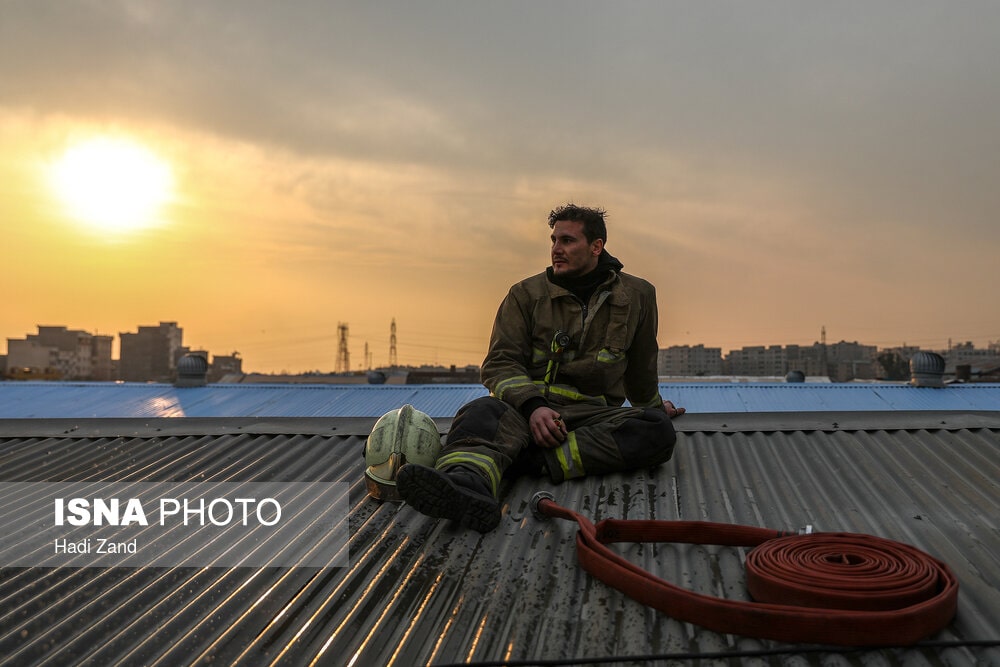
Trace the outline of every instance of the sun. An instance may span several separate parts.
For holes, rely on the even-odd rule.
[[[169,165],[141,144],[128,139],[97,137],[72,145],[50,168],[50,179],[52,187],[72,218],[98,231],[121,233],[148,227],[156,222],[161,208],[171,199],[173,190],[173,176]]]

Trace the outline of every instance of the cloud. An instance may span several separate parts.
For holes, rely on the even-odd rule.
[[[159,237],[159,251],[194,271],[215,270],[224,284],[204,288],[222,300],[249,275],[268,274],[275,289],[359,308],[366,302],[337,283],[344,274],[372,281],[374,299],[433,320],[455,302],[472,303],[469,319],[488,321],[507,284],[547,263],[545,213],[564,201],[603,205],[611,212],[611,248],[631,270],[666,286],[664,297],[686,328],[669,319],[664,330],[714,334],[739,316],[741,342],[771,334],[787,306],[839,311],[843,326],[877,318],[905,328],[904,318],[872,317],[880,309],[896,312],[914,288],[939,304],[958,291],[969,298],[948,303],[950,317],[989,301],[989,256],[1000,240],[997,154],[1000,150],[1000,86],[992,67],[1000,58],[995,32],[1000,5],[977,1],[956,7],[935,2],[806,4],[776,1],[699,3],[562,1],[544,3],[118,2],[41,3],[19,0],[4,3],[0,37],[0,137],[30,136],[35,150],[61,142],[70,127],[112,127],[153,137],[177,164],[186,196],[173,210],[178,222]],[[7,178],[3,199],[19,212],[34,195]],[[391,291],[392,281],[421,289],[421,305],[412,305]],[[846,292],[859,302],[868,291],[880,296],[855,308],[839,305]],[[287,316],[278,291],[268,306]],[[252,308],[250,297],[239,292],[239,305]]]

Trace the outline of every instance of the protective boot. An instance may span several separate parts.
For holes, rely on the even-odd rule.
[[[494,496],[485,478],[474,471],[457,465],[444,470],[416,464],[408,464],[401,467],[397,474],[397,489],[403,500],[421,513],[436,518],[444,518],[483,533],[491,531],[499,525],[501,516],[499,502]]]

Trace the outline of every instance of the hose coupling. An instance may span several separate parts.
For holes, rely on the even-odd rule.
[[[554,501],[554,495],[547,491],[538,491],[533,496],[529,502],[529,506],[533,516],[540,521],[549,518],[539,510],[539,505],[542,500],[547,500]]]

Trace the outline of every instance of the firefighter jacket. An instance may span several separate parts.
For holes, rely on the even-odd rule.
[[[635,407],[663,408],[658,388],[657,363],[657,305],[654,285],[637,277],[613,269],[585,304],[569,290],[554,284],[544,272],[526,279],[511,287],[497,312],[488,352],[481,371],[483,383],[494,396],[521,411],[527,402],[539,403],[539,397],[554,406],[576,403],[619,406],[627,399]],[[554,340],[558,331],[568,334],[568,343],[562,351]]]

